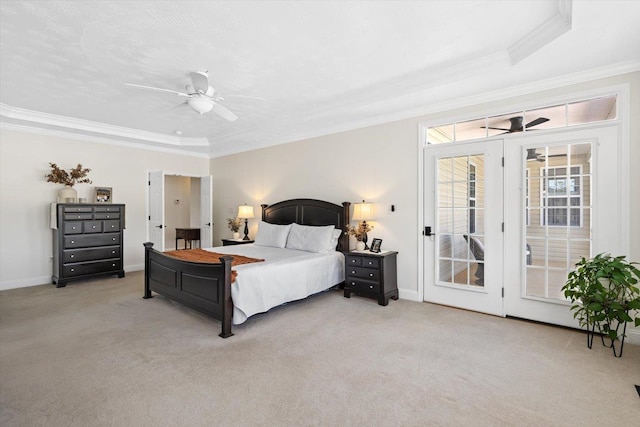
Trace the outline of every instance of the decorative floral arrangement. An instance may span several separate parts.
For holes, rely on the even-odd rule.
[[[83,168],[81,164],[78,164],[77,167],[72,169],[68,172],[59,168],[56,163],[50,163],[51,173],[45,176],[47,178],[47,182],[51,182],[73,187],[75,184],[82,183],[86,183],[91,184],[92,182],[87,176],[91,169],[87,168]]]
[[[358,241],[362,241],[364,234],[370,232],[373,228],[374,227],[370,225],[363,221],[363,222],[358,223],[360,224],[356,227],[350,226],[348,224],[346,232],[350,235],[355,237]]]
[[[238,232],[244,221],[240,218],[227,218],[228,226],[232,232]]]

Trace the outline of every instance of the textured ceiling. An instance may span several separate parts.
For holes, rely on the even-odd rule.
[[[640,61],[640,1],[401,1],[377,2],[353,1],[179,1],[1,1],[0,6],[0,96],[2,126],[32,126],[217,156],[415,115],[457,100],[617,64],[636,66]],[[231,123],[212,113],[200,115],[184,105],[177,95],[125,86],[130,83],[183,91],[192,70],[209,70],[210,81],[220,94],[259,96],[267,101],[228,97],[222,103],[240,117]]]

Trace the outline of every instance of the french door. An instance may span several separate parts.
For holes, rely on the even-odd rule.
[[[505,145],[505,175],[512,178],[505,181],[505,225],[505,245],[510,248],[505,253],[505,311],[507,315],[572,327],[579,327],[569,309],[561,289],[566,282],[568,273],[582,257],[588,258],[600,252],[625,253],[625,229],[621,206],[624,183],[620,182],[619,161],[618,125],[605,127],[515,138]]]
[[[628,183],[622,173],[618,124],[578,130],[565,130],[538,135],[534,132],[478,142],[437,144],[424,148],[424,225],[430,228],[431,236],[424,237],[424,300],[496,315],[506,315],[578,328],[561,289],[576,262],[602,252],[625,254],[628,249],[628,224],[625,218]]]
[[[480,143],[446,144],[432,146],[424,150],[425,184],[425,193],[431,196],[425,197],[424,218],[426,234],[432,234],[424,238],[425,270],[424,300],[428,301],[503,316],[502,292],[503,242],[502,238],[503,202],[502,140],[493,140]]]

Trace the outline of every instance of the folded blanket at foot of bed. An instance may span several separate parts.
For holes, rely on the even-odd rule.
[[[233,258],[232,267],[239,265],[258,262],[264,262],[264,259],[253,258],[240,255],[228,254],[222,254],[198,248],[197,249],[177,250],[163,252],[163,254],[186,261],[201,263],[220,263],[220,258],[223,256],[232,256]],[[232,278],[231,283],[235,282],[237,275],[236,271],[232,269]]]

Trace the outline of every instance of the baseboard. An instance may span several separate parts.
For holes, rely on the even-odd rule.
[[[19,280],[9,281],[0,282],[0,290],[6,290],[20,288],[42,285],[48,284],[52,284],[52,276],[51,275],[47,276],[43,276]]]
[[[420,300],[418,296],[418,292],[416,291],[411,290],[399,289],[399,298],[412,301],[419,302],[420,302]]]
[[[635,328],[632,330],[630,332],[628,328],[627,332],[625,342],[636,345],[640,345],[640,330],[639,328]]]
[[[17,280],[0,282],[0,291],[5,290],[21,288],[42,285],[48,284],[52,284],[52,276],[50,275]],[[125,272],[131,272],[144,270],[144,264],[135,264],[133,265],[129,265],[124,268]]]

